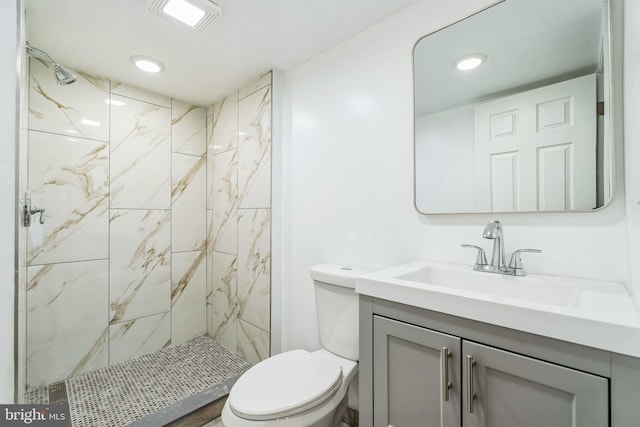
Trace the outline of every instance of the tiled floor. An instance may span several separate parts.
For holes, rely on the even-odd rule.
[[[49,395],[48,386],[42,386],[40,387],[34,387],[26,390],[24,400],[25,398],[25,403],[36,404],[49,404]]]
[[[181,344],[66,380],[66,384],[73,427],[115,427],[124,426],[229,379],[243,372],[250,367],[250,364],[222,347],[209,337],[202,336]],[[27,393],[29,403],[48,403],[48,390],[44,388],[30,389]],[[222,423],[211,426],[221,427]]]

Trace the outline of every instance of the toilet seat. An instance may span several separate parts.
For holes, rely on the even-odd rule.
[[[342,382],[342,367],[337,363],[324,357],[320,357],[304,350],[294,350],[274,356],[255,365],[239,378],[229,394],[228,402],[230,410],[239,417],[250,420],[268,420],[287,416],[302,412],[318,405],[332,396],[339,388]]]

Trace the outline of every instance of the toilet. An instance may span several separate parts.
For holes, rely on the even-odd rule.
[[[358,298],[354,288],[356,277],[368,272],[364,270],[328,264],[313,266],[310,273],[314,284],[319,337],[323,348],[314,352],[298,349],[275,355],[255,365],[242,375],[232,387],[222,412],[222,421],[226,427],[253,427],[264,426],[293,427],[337,427],[347,406],[349,386],[358,369]]]

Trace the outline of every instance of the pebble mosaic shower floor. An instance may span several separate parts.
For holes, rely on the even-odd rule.
[[[105,368],[80,375],[65,381],[73,427],[117,427],[124,426],[238,375],[247,370],[251,365],[241,358],[225,349],[208,336],[202,336],[178,345],[170,347]],[[27,391],[25,399],[28,403],[49,403],[49,387],[37,387]]]

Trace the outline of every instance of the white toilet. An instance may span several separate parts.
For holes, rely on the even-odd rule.
[[[300,427],[335,427],[340,425],[340,420],[347,406],[347,390],[358,369],[358,298],[355,292],[355,278],[367,271],[327,264],[313,266],[311,273],[314,283],[319,335],[323,349],[313,352],[302,350],[292,350],[269,358],[255,365],[240,377],[231,390],[222,412],[222,419],[225,427],[255,427],[259,426]]]

